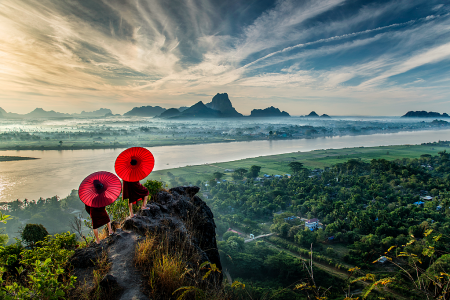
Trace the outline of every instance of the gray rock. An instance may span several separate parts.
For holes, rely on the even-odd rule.
[[[113,290],[119,289],[120,287],[115,277],[109,274],[108,274],[103,277],[103,279],[99,282],[100,287],[106,290],[112,291]]]
[[[75,250],[75,252],[73,256],[69,259],[69,263],[75,268],[79,268],[83,269],[96,266],[95,265],[95,263],[100,257],[102,253],[103,249],[100,245],[92,245],[92,246],[80,249]]]
[[[140,210],[136,216],[123,222],[122,229],[117,229],[115,234],[102,241],[100,246],[92,245],[84,249],[78,249],[69,261],[75,269],[92,267],[102,251],[107,251],[111,267],[109,272],[103,280],[105,285],[116,285],[123,288],[123,292],[119,299],[148,299],[141,290],[144,285],[142,277],[133,261],[136,243],[148,233],[162,233],[168,237],[169,248],[179,248],[181,239],[184,252],[191,254],[184,257],[195,257],[199,260],[187,262],[192,269],[207,261],[216,265],[218,269],[222,270],[216,239],[214,217],[209,207],[196,194],[200,190],[199,187],[177,187],[166,191],[162,191],[153,196],[151,202],[147,204],[148,210]],[[220,285],[222,281],[222,273],[215,273],[207,278],[212,283]]]

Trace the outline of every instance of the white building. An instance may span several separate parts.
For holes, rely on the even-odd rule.
[[[317,218],[313,218],[313,219],[306,220],[305,223],[305,227],[311,230],[312,231],[318,228],[319,228],[319,220]]]

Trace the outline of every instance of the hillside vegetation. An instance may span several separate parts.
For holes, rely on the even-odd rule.
[[[328,150],[281,155],[277,166],[275,156],[199,167],[211,170],[202,172],[198,180],[202,186],[200,195],[213,212],[224,281],[221,290],[201,291],[202,285],[194,285],[180,291],[186,291],[185,298],[197,297],[206,292],[210,298],[213,292],[221,299],[313,299],[357,299],[379,299],[449,299],[450,192],[450,157],[447,142],[432,145]],[[5,277],[1,287],[6,296],[16,283],[34,292],[38,287],[28,275],[39,278],[60,295],[70,295],[78,282],[70,272],[50,282],[50,278],[65,268],[68,259],[75,249],[87,245],[82,239],[76,240],[74,235],[68,233],[46,238],[41,247],[31,248],[22,235],[20,241],[0,249],[0,267]],[[82,205],[74,191],[70,196],[64,199],[53,198],[36,202],[13,202],[5,213],[11,216],[5,225],[10,233],[19,221],[33,218],[48,227],[51,234],[60,232],[55,224],[69,227],[68,216]],[[167,257],[167,246],[149,239],[148,246],[162,255],[154,253],[152,257]],[[123,208],[118,201],[108,212],[117,219],[124,218]],[[305,220],[317,218],[319,227],[313,231],[305,228]],[[183,266],[174,261],[172,265],[177,278],[181,278]],[[166,176],[176,183],[180,178],[174,175],[177,170],[168,170]],[[47,262],[46,257],[53,251],[58,259]],[[166,296],[161,299],[176,299],[181,293]],[[232,172],[222,173],[220,168],[234,168]],[[19,266],[19,277],[10,276]],[[196,177],[186,175],[187,184]],[[33,264],[37,258],[41,264]],[[203,266],[215,272],[213,267]],[[34,258],[25,261],[24,257]]]

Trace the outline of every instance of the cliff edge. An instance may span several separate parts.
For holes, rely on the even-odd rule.
[[[214,217],[210,209],[203,200],[196,195],[200,187],[178,187],[165,191],[161,191],[154,195],[147,205],[148,209],[139,211],[136,216],[119,224],[114,234],[102,240],[99,245],[94,244],[82,249],[78,249],[69,261],[79,282],[86,282],[95,281],[92,277],[93,270],[97,268],[96,264],[101,258],[106,256],[109,265],[107,273],[103,275],[98,285],[113,293],[114,299],[148,299],[155,298],[154,292],[163,293],[169,292],[162,289],[156,291],[157,280],[152,277],[157,267],[155,252],[159,251],[163,257],[179,257],[185,265],[188,274],[180,274],[188,280],[182,285],[191,284],[194,277],[200,279],[202,285],[219,289],[222,281],[222,268],[217,247]],[[211,272],[206,281],[201,279],[206,273],[208,268],[202,267],[207,262],[215,265],[219,271]],[[154,250],[147,252],[141,250],[146,241],[151,241]],[[143,261],[148,261],[147,265],[139,263]],[[160,294],[156,298],[166,298]],[[173,298],[168,293],[167,298]]]

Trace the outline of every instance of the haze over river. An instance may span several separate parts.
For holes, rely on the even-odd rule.
[[[72,189],[77,189],[82,180],[90,173],[103,170],[113,172],[115,159],[123,149],[101,149],[97,150],[77,150],[13,151],[0,151],[0,156],[20,156],[41,158],[35,160],[0,162],[0,202],[8,202],[20,199],[36,200],[40,197],[47,198],[56,195],[63,197],[67,196]],[[303,152],[321,149],[384,146],[390,145],[417,144],[450,139],[450,130],[428,130],[426,131],[402,132],[397,133],[334,137],[308,139],[238,142],[176,146],[168,146],[147,148],[155,155],[155,170],[160,170],[187,166],[229,161],[247,158],[294,152],[299,151]]]

